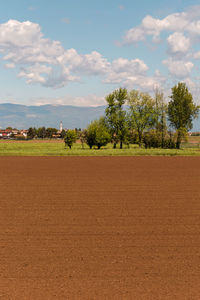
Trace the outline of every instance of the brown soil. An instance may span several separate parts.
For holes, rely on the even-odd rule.
[[[200,300],[200,158],[194,157],[55,157],[0,157],[0,299],[19,300],[68,300],[96,300],[100,299],[125,300],[163,300],[167,299]]]

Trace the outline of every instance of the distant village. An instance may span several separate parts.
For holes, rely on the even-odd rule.
[[[13,129],[9,127],[5,129],[0,129],[0,138],[6,139],[17,138],[15,139],[23,138],[21,139],[27,138],[28,132],[28,130],[19,130],[15,128]]]
[[[63,129],[63,125],[61,120],[60,124],[60,128],[58,129],[54,128],[50,128],[40,127],[39,128],[31,127],[28,129],[20,129],[20,130],[16,128],[8,127],[5,129],[0,129],[0,139],[12,139],[21,140],[37,138],[56,138],[54,139],[64,138],[65,134],[68,129]],[[75,130],[80,130],[80,128]]]

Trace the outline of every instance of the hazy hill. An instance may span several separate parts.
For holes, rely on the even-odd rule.
[[[99,118],[99,117],[104,115],[105,106],[93,107],[82,107],[62,105],[55,106],[51,105],[35,106],[15,105],[17,104],[4,103],[6,104],[0,104],[0,128],[5,128],[9,126],[18,128],[19,129],[23,129],[31,127],[40,127],[42,126],[59,128],[60,121],[63,121],[63,127],[66,128],[85,128],[91,121]],[[193,131],[200,131],[200,117],[194,121]]]
[[[76,127],[85,128],[91,121],[96,119],[103,115],[104,115],[105,106],[93,107],[60,106],[47,105],[37,106],[30,106],[11,104],[8,103],[4,104],[0,104],[0,127],[5,128],[9,126],[18,128],[19,129],[33,127],[38,127],[42,126],[59,128],[60,121],[63,121],[63,128],[74,128]]]

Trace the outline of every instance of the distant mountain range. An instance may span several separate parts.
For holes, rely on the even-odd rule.
[[[63,123],[63,128],[86,128],[89,123],[93,120],[98,119],[99,117],[104,115],[105,106],[93,107],[82,107],[62,105],[55,106],[51,105],[33,106],[29,106],[14,104],[7,103],[3,104],[0,104],[0,128],[5,128],[9,126],[20,129],[26,129],[30,127],[42,127],[40,126],[59,128],[60,122],[61,120]]]
[[[60,121],[64,122],[63,123],[63,128],[86,128],[89,123],[94,120],[104,115],[105,107],[107,106],[89,107],[82,107],[62,105],[56,105],[58,106],[50,105],[34,106],[30,106],[15,104],[6,103],[4,104],[0,104],[0,128],[5,128],[9,126],[20,129],[27,129],[30,127],[40,127],[42,126],[59,128]],[[200,131],[200,115],[199,118],[193,122],[193,127],[192,131]]]

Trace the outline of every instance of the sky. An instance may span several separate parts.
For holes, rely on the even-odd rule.
[[[41,105],[45,104],[87,106],[105,105],[105,96],[121,86],[129,90],[134,89],[153,94],[157,88],[164,92],[166,100],[169,99],[172,87],[180,81],[185,82],[192,93],[196,103],[200,104],[200,1],[186,0],[152,0],[83,0],[1,0],[0,19],[0,103],[10,103],[30,105]]]

